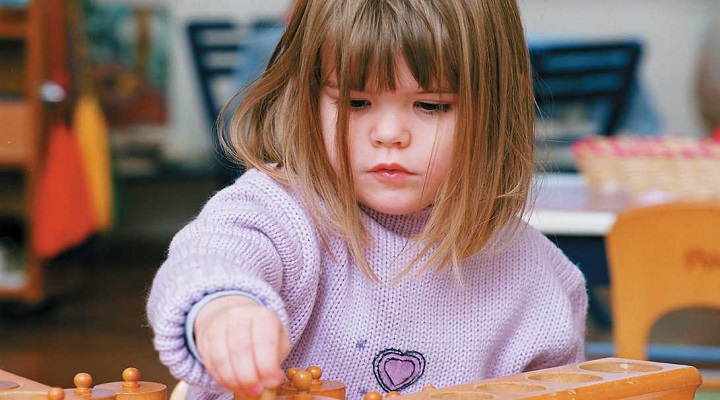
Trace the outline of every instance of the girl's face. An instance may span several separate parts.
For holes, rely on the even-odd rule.
[[[364,91],[350,91],[350,104],[348,148],[355,193],[361,203],[380,212],[388,214],[406,214],[422,210],[433,204],[440,188],[450,169],[456,117],[456,93],[440,89],[428,92],[419,86],[405,62],[397,64],[396,91],[380,90],[367,85]],[[319,105],[325,148],[331,163],[337,171],[335,148],[336,124],[339,94],[337,77],[334,71],[323,71],[324,83],[320,94]],[[374,82],[372,75],[367,82]]]

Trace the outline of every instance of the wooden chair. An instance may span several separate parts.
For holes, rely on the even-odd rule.
[[[720,202],[714,203],[671,203],[631,209],[619,215],[606,238],[613,324],[613,337],[618,357],[637,359],[648,359],[648,341],[653,326],[662,317],[672,312],[689,308],[707,308],[720,309]],[[704,389],[720,390],[720,376],[704,370]],[[692,353],[679,351],[676,356],[682,358],[674,361],[682,363],[684,357]]]

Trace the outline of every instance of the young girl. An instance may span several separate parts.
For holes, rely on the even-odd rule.
[[[533,167],[533,92],[523,29],[515,0],[299,0],[266,71],[234,112],[227,147],[249,169],[236,183],[214,195],[198,216],[175,237],[153,284],[147,308],[160,358],[177,378],[190,383],[189,399],[231,399],[231,392],[253,396],[282,382],[284,368],[317,365],[324,370],[323,378],[345,382],[349,400],[371,390],[415,392],[428,385],[444,386],[582,361],[587,296],[579,270],[544,236],[522,223]]]

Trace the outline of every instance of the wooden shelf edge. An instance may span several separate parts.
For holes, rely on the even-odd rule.
[[[12,299],[25,301],[31,303],[40,303],[43,299],[38,297],[34,295],[28,291],[27,284],[13,286],[9,285],[5,286],[0,286],[0,298],[5,299]]]
[[[2,100],[0,103],[0,119],[3,123],[3,128],[0,132],[0,144],[0,170],[4,167],[17,167],[22,168],[27,166],[34,151],[35,139],[31,133],[33,128],[33,113],[34,109],[31,102],[22,100]]]
[[[27,12],[25,8],[9,7],[0,7],[0,38],[7,39],[24,39],[27,35]]]

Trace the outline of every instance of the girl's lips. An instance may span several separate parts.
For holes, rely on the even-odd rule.
[[[372,167],[370,171],[375,173],[396,174],[410,174],[410,172],[400,165],[394,163],[392,164],[378,164]]]
[[[370,172],[379,180],[386,183],[397,184],[402,184],[413,174],[399,164],[379,164],[371,168]]]

